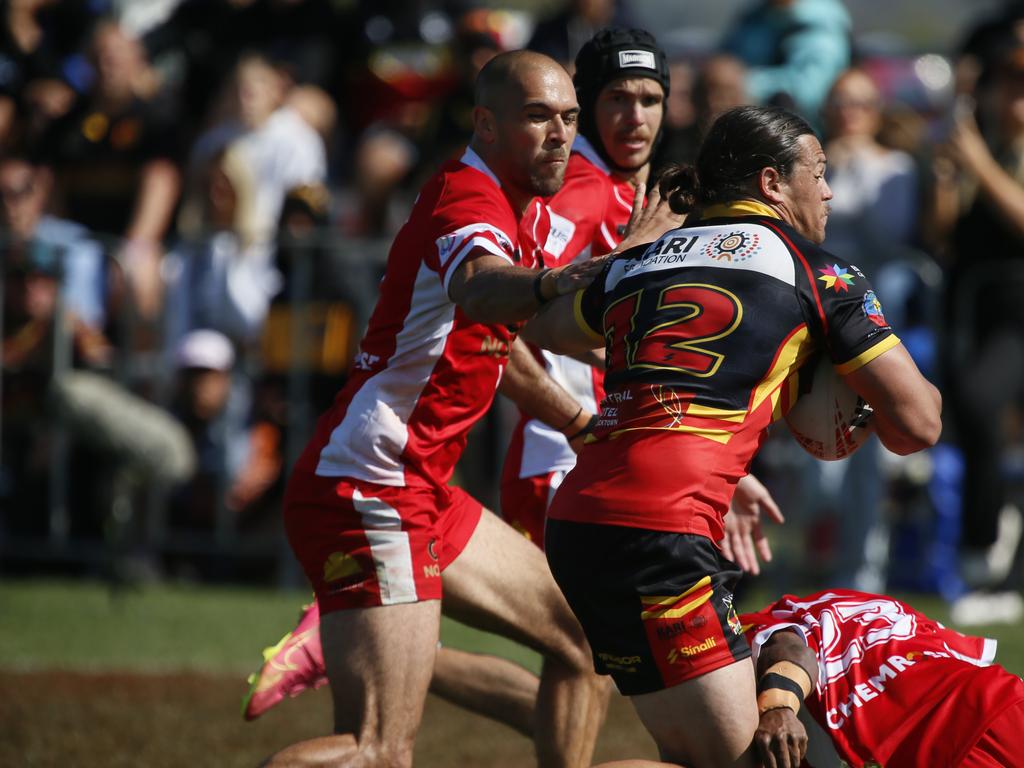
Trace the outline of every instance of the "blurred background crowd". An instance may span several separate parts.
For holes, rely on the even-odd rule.
[[[498,51],[527,47],[549,54],[570,68],[578,48],[598,29],[611,24],[648,28],[670,55],[672,83],[655,166],[692,159],[703,130],[726,108],[770,102],[799,112],[819,130],[829,158],[828,178],[835,195],[825,247],[867,272],[897,333],[945,395],[945,440],[929,453],[900,460],[873,442],[845,462],[815,463],[779,427],[755,465],[790,518],[773,536],[778,557],[766,575],[779,590],[818,584],[939,593],[960,605],[963,621],[1018,618],[1024,455],[1024,2],[763,0],[681,3],[665,0],[508,0],[3,0],[0,4],[0,243],[3,270],[0,441],[0,573],[69,572],[133,579],[164,577],[296,582],[299,577],[280,529],[280,500],[288,467],[352,365],[390,243],[422,182],[470,136],[474,74]],[[475,431],[459,480],[492,507],[513,413],[501,402]],[[1000,602],[965,600],[981,588]]]

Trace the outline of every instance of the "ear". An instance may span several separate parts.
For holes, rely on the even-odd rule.
[[[493,111],[485,107],[479,106],[473,107],[473,117],[474,135],[487,144],[491,144],[495,142],[497,138],[496,133],[496,126],[497,122]]]
[[[758,190],[763,198],[772,203],[780,203],[784,202],[784,191],[785,181],[783,177],[776,168],[768,166],[769,167],[762,168],[758,175]]]

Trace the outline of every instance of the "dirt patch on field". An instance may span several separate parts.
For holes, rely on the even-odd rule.
[[[154,768],[192,766],[256,766],[260,760],[289,743],[329,732],[330,704],[326,688],[284,702],[255,723],[245,723],[238,712],[244,687],[240,679],[188,674],[166,675],[100,674],[49,671],[30,673],[0,672],[0,765],[93,768]],[[531,742],[507,727],[463,711],[435,697],[429,698],[417,745],[416,764],[419,768],[516,768],[535,764]],[[613,697],[608,720],[601,734],[596,759],[605,760],[628,757],[655,757],[655,750],[627,701]]]

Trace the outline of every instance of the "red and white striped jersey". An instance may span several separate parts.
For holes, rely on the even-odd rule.
[[[584,137],[576,136],[562,188],[547,201],[552,231],[544,247],[543,259],[546,266],[554,267],[610,253],[621,240],[630,216],[634,190],[631,182],[614,177],[609,167]],[[515,431],[522,437],[514,437],[510,446],[521,449],[507,457],[507,461],[518,462],[518,477],[525,478],[571,469],[575,463],[575,455],[564,436],[541,421],[522,415]],[[543,350],[533,349],[550,376],[571,394],[587,410],[595,414],[604,395],[601,372],[580,361]]]
[[[774,632],[794,629],[818,657],[819,677],[806,703],[809,712],[831,738],[840,757],[851,766],[888,765],[895,750],[914,753],[914,766],[957,766],[995,716],[1021,700],[1019,680],[997,665],[990,666],[997,650],[995,640],[966,636],[942,626],[900,601],[890,597],[847,590],[832,590],[801,597],[787,595],[759,612],[739,616],[756,655]]]
[[[474,323],[449,299],[448,288],[453,273],[465,261],[488,253],[524,267],[535,267],[537,253],[550,234],[546,206],[534,200],[520,218],[503,192],[499,179],[471,148],[458,159],[447,162],[423,187],[409,217],[392,244],[377,303],[355,361],[353,374],[328,411],[321,418],[298,467],[325,477],[345,477],[391,486],[445,486],[464,447],[469,429],[488,410],[507,361],[514,331],[505,325]]]

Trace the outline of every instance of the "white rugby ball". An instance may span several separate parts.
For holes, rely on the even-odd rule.
[[[828,461],[842,459],[854,453],[870,436],[868,425],[872,412],[870,405],[851,389],[836,371],[827,355],[820,355],[816,361],[809,361],[799,372],[799,397],[785,416],[790,431],[799,444],[809,453],[819,459]]]

